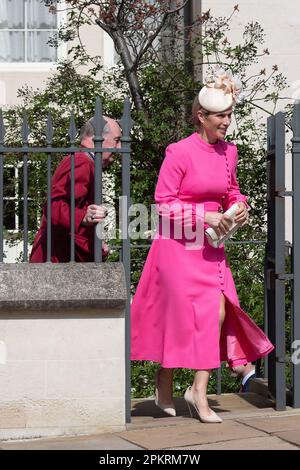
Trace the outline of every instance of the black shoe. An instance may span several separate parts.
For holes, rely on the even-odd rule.
[[[240,388],[239,393],[248,393],[250,388],[250,381],[255,378],[256,378],[256,376],[255,372],[254,372]]]

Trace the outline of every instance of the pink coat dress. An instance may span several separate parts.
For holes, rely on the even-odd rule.
[[[131,360],[148,360],[158,362],[165,368],[211,369],[220,367],[220,361],[227,361],[230,367],[255,360],[273,351],[273,346],[263,332],[240,307],[231,271],[226,258],[223,245],[218,249],[210,246],[205,237],[202,244],[196,249],[187,249],[187,244],[191,242],[183,235],[181,239],[174,235],[176,225],[182,223],[182,217],[179,213],[184,204],[189,204],[190,214],[185,219],[193,229],[198,219],[206,228],[203,218],[206,211],[226,210],[237,201],[246,202],[247,198],[240,193],[236,176],[237,158],[237,149],[235,145],[221,140],[214,144],[209,144],[203,141],[198,134],[194,134],[176,143],[169,145],[160,172],[155,194],[155,199],[160,217],[159,227],[150,249],[131,307]],[[221,336],[219,340],[219,310],[221,292],[226,298],[226,314]],[[170,236],[166,236],[162,228],[163,218],[170,218]],[[175,203],[177,208],[168,214],[163,207]]]

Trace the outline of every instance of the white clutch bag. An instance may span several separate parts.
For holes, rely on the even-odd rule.
[[[213,228],[210,227],[207,229],[205,231],[209,244],[214,247],[217,248],[222,244],[235,233],[242,224],[243,223],[237,223],[233,222],[231,227],[227,233],[219,237],[216,233]],[[235,203],[224,213],[234,219],[236,213],[238,209],[238,203]]]

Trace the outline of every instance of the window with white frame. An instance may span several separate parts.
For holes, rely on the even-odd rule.
[[[0,63],[44,63],[57,61],[57,49],[48,44],[49,39],[57,32],[57,13],[52,13],[42,0],[0,0]]]
[[[4,229],[10,233],[15,233],[23,229],[23,204],[24,200],[23,193],[23,162],[19,162],[14,164],[5,164],[4,169],[3,207],[3,223]],[[27,197],[28,205],[28,217],[29,231],[36,227],[37,221],[39,221],[35,210],[32,210],[31,205],[33,201],[31,197]],[[28,183],[32,185],[32,177],[29,171],[28,178]],[[28,169],[30,169],[31,162],[28,160]]]
[[[3,199],[4,205],[4,217],[3,219],[4,229],[9,230],[15,231],[19,229],[19,224],[18,201],[18,184],[15,182],[18,181],[18,176],[19,166],[14,167],[13,165],[5,165],[4,174],[4,195]]]

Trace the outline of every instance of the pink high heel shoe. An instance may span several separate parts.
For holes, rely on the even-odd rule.
[[[164,404],[159,401],[158,385],[159,381],[159,370],[158,370],[155,375],[155,405],[158,407],[167,414],[174,417],[176,416],[176,412],[175,407],[173,401],[172,402],[168,404]]]
[[[212,414],[205,416],[201,414],[194,400],[193,395],[191,388],[189,386],[184,395],[184,398],[188,406],[188,407],[191,417],[193,417],[192,409],[191,407],[192,405],[195,409],[201,422],[204,423],[222,423],[223,420],[212,410],[211,409]]]

